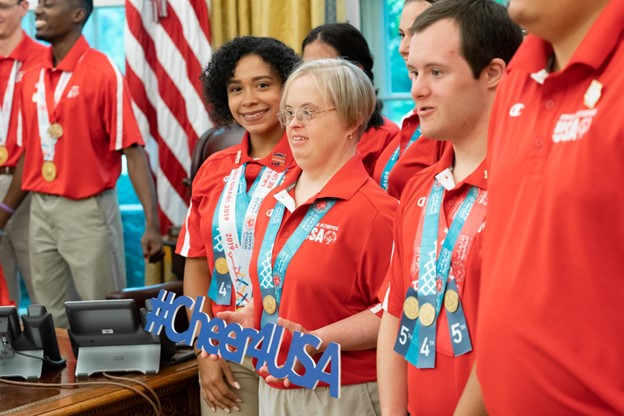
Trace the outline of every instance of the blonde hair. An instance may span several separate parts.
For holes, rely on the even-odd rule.
[[[355,65],[343,59],[321,59],[303,63],[294,70],[285,83],[279,110],[283,110],[286,105],[285,98],[288,94],[293,81],[305,76],[310,76],[315,82],[324,100],[334,106],[340,120],[349,128],[358,127],[356,134],[358,139],[365,130],[368,122],[376,106],[376,96],[373,85],[367,75]]]

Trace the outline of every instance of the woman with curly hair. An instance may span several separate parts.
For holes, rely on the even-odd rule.
[[[295,165],[284,130],[277,118],[283,85],[298,61],[298,57],[292,49],[276,39],[245,36],[230,41],[217,50],[202,74],[202,81],[211,119],[219,127],[235,122],[242,126],[246,131],[240,144],[215,153],[204,162],[193,182],[190,207],[178,241],[177,252],[186,257],[184,276],[184,294],[193,298],[209,295],[203,311],[213,318],[218,311],[233,311],[252,302],[252,293],[248,270],[254,239],[254,226],[261,201],[271,189],[283,181],[287,171]],[[241,365],[221,359],[216,360],[198,357],[202,401],[202,414],[208,414],[208,410],[225,414],[235,410],[246,415],[258,415],[258,376],[249,360]]]
[[[313,28],[302,42],[303,62],[323,58],[342,58],[348,60],[363,70],[372,83],[374,79],[373,70],[374,61],[366,39],[360,31],[349,23],[328,23]],[[367,171],[372,177],[377,159],[386,147],[399,132],[399,127],[381,114],[382,106],[381,100],[377,100],[375,109],[358,144],[357,149],[361,156]]]

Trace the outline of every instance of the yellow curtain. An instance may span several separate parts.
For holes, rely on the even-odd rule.
[[[236,36],[247,35],[273,37],[282,41],[299,53],[302,40],[312,28],[325,22],[325,0],[212,0],[210,16],[213,50]]]

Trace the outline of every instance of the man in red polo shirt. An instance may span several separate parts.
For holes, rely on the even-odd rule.
[[[624,233],[624,196],[619,189],[620,180],[624,178],[624,119],[622,115],[624,52],[624,0],[553,0],[546,2],[535,0],[510,0],[510,16],[530,33],[511,64],[493,110],[489,142],[490,197],[484,253],[482,302],[479,320],[476,372],[487,412],[496,415],[533,414],[582,414],[589,415],[624,414],[624,335],[622,331],[624,247],[620,240]],[[467,392],[466,399],[478,397],[478,386],[475,382]]]
[[[497,88],[514,53],[522,40],[522,29],[510,20],[504,7],[489,0],[447,0],[433,5],[417,17],[412,27],[414,34],[407,63],[412,81],[412,92],[423,135],[429,138],[449,142],[438,162],[414,175],[408,182],[402,194],[400,207],[395,218],[393,259],[387,277],[389,284],[387,293],[380,293],[385,308],[378,337],[377,363],[380,396],[383,414],[444,415],[452,414],[470,374],[479,341],[476,337],[481,268],[480,257],[487,202],[487,183],[486,158],[488,121]]]
[[[92,0],[57,0],[38,4],[35,10],[36,37],[52,43],[41,70],[31,70],[24,75],[22,93],[22,108],[24,119],[24,164],[22,188],[33,193],[31,203],[30,248],[33,283],[37,299],[53,313],[55,324],[62,327],[67,325],[63,303],[70,298],[74,286],[81,299],[102,299],[108,292],[125,286],[125,270],[121,222],[115,186],[121,170],[122,152],[127,158],[129,175],[145,211],[146,230],[142,240],[144,256],[148,257],[161,251],[161,243],[154,188],[143,147],[143,142],[132,112],[131,104],[123,76],[106,56],[89,47],[81,32],[93,8]]]
[[[31,283],[28,243],[29,212],[30,202],[29,197],[20,204],[23,194],[20,190],[21,184],[13,175],[21,155],[22,132],[18,98],[23,74],[31,68],[40,67],[47,48],[28,37],[21,28],[21,22],[28,9],[28,1],[0,0],[0,143],[0,202],[0,264],[3,268],[10,298],[18,305],[20,299],[19,278],[20,274],[24,281],[31,300],[35,301]]]

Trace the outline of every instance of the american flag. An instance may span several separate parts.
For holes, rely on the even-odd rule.
[[[209,18],[207,0],[125,0],[126,12],[125,44],[126,54],[126,76],[132,98],[135,115],[144,138],[156,184],[163,233],[169,230],[171,225],[178,226],[182,224],[188,207],[188,191],[183,184],[183,179],[189,176],[192,151],[200,135],[211,126],[203,99],[201,84],[199,78],[203,67],[209,60],[211,55]]]

